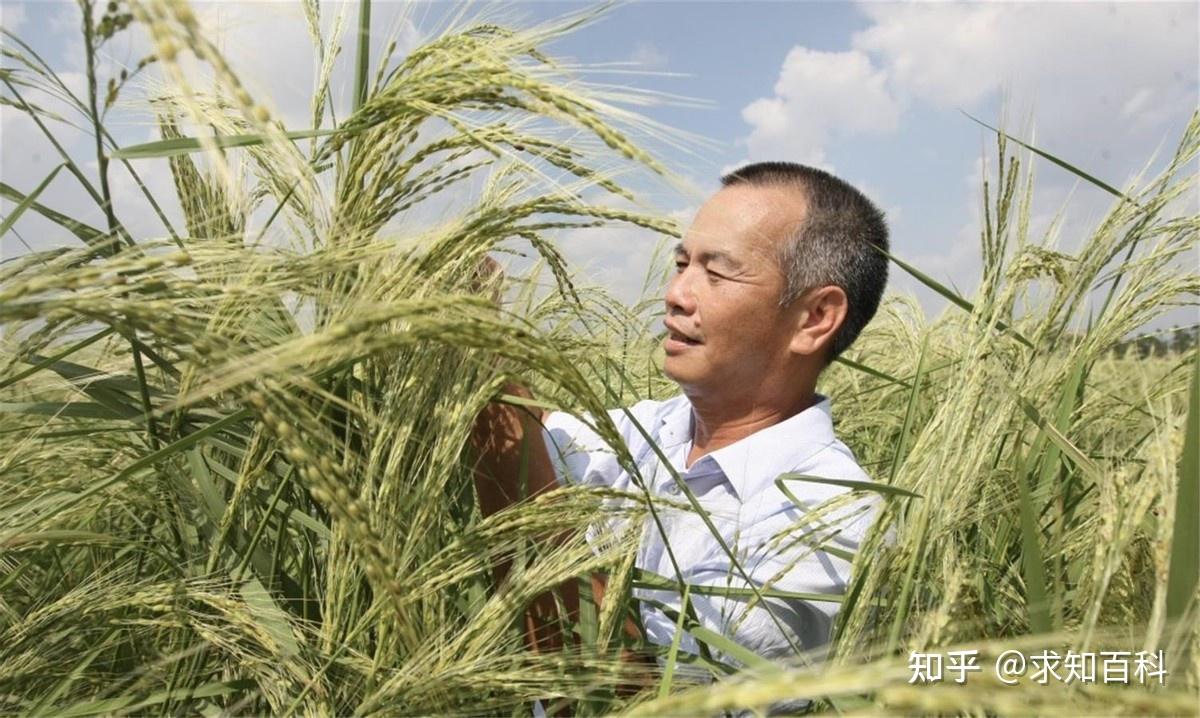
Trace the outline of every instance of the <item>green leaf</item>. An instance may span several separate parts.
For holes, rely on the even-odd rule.
[[[1194,597],[1200,568],[1198,516],[1200,516],[1200,353],[1196,353],[1192,362],[1193,368],[1190,384],[1183,450],[1178,465],[1178,475],[1167,589],[1167,614],[1170,619],[1183,617]]]
[[[682,587],[697,595],[709,595],[726,597],[751,599],[759,596],[778,599],[840,603],[843,599],[842,595],[805,592],[796,592],[760,587],[757,593],[749,589],[730,586],[717,586],[701,584],[683,583]],[[666,590],[678,592],[681,587],[680,583],[656,573],[641,569],[635,569],[634,587],[653,590]]]
[[[19,103],[15,102],[4,96],[0,96],[0,105],[9,106],[17,109],[21,111],[39,115],[48,119],[52,119],[67,124],[78,127],[60,115],[35,104],[29,102]],[[36,89],[36,86],[31,83],[19,81],[10,76],[5,76],[16,84]]]
[[[1059,473],[1061,450],[1054,442],[1043,455],[1037,481],[1032,491],[1035,508],[1039,505],[1059,507],[1055,520],[1056,534],[1051,540],[1055,543],[1061,540],[1064,526],[1067,498],[1071,492],[1073,474],[1068,474],[1062,485],[1057,485],[1055,480]],[[1085,373],[1088,367],[1087,362],[1077,362],[1063,387],[1063,391],[1055,417],[1054,424],[1060,434],[1069,429],[1071,419],[1081,399]],[[1053,630],[1061,630],[1063,622],[1063,593],[1060,583],[1062,553],[1055,552],[1055,565],[1052,575],[1051,585],[1054,597],[1054,612],[1052,626]]]
[[[129,693],[119,697],[86,702],[56,710],[54,714],[60,718],[80,718],[93,715],[123,713],[135,713],[141,709],[169,701],[181,701],[199,698],[214,698],[242,692],[257,688],[256,683],[251,680],[238,680],[234,681],[210,683],[193,688],[180,688],[155,693],[140,699],[138,693]]]
[[[140,144],[121,148],[112,153],[112,157],[120,159],[138,159],[172,157],[199,151],[204,148],[199,138],[181,137]],[[243,135],[215,135],[204,140],[213,142],[218,148],[232,148],[259,145],[274,138],[265,134],[245,134]],[[295,140],[328,136],[338,133],[338,129],[314,130],[291,131],[283,133],[284,138]]]
[[[904,419],[890,466],[887,485],[894,484],[896,475],[907,451],[908,439],[917,409],[920,396],[919,390],[922,385],[925,361],[928,345],[928,334],[926,334],[922,341],[915,375],[906,407]]]
[[[15,209],[0,224],[0,239],[6,234],[24,212],[34,204],[36,199],[55,177],[58,173],[65,165],[59,163],[51,172],[35,189],[33,192],[23,198]]]
[[[241,593],[258,625],[266,631],[278,648],[278,657],[289,658],[300,654],[301,648],[294,635],[289,621],[285,613],[279,607],[272,596],[256,578],[250,578],[242,584]]]
[[[992,131],[1048,160],[1058,166],[1103,190],[1117,197],[1140,207],[1138,202],[1114,187],[1100,180],[1094,176],[1057,157],[1002,131],[963,111],[968,118]]]
[[[1056,445],[1071,462],[1092,480],[1097,482],[1101,481],[1101,473],[1095,462],[1086,455],[1055,427],[1043,418],[1034,405],[1013,390],[1019,403],[1027,417],[1044,432],[1047,439]]]
[[[0,402],[0,413],[6,413],[76,418],[105,419],[126,419],[130,416],[119,413],[108,407],[96,402]]]
[[[0,380],[0,389],[3,389],[54,364],[64,358],[108,336],[114,332],[115,328],[109,327],[71,346],[59,353],[50,357],[38,360],[33,366],[8,378]]]
[[[65,215],[36,202],[31,202],[29,206],[45,218],[65,228],[89,246],[94,247],[107,241],[107,233]],[[25,195],[6,183],[0,182],[0,197],[16,202],[21,202],[25,201]]]
[[[357,111],[366,100],[368,92],[367,81],[370,59],[371,0],[359,0],[359,20],[357,37],[358,41],[356,55],[354,93],[352,97],[353,103],[353,111]]]
[[[663,698],[669,695],[684,629],[686,611],[690,601],[690,585],[685,585],[681,600],[682,609],[677,617],[675,629],[667,656],[661,681],[659,686],[658,697]]]
[[[1026,593],[1026,601],[1031,632],[1046,633],[1051,630],[1050,607],[1047,597],[1046,580],[1037,516],[1033,506],[1029,478],[1031,468],[1037,459],[1031,455],[1038,449],[1032,445],[1030,451],[1017,474],[1016,478],[1019,494],[1019,506],[1022,542],[1022,563]]]
[[[24,360],[42,368],[48,368],[82,389],[89,387],[101,387],[123,392],[135,392],[140,390],[140,385],[135,377],[124,375],[114,375],[95,368],[59,359],[50,359],[34,354]],[[153,394],[163,396],[162,392],[150,386],[149,391]],[[105,336],[114,330],[110,329],[96,336]],[[96,337],[90,337],[87,342],[94,341]]]
[[[110,649],[110,641],[117,633],[117,629],[111,628],[106,633],[104,637],[97,641],[95,647],[88,651],[69,673],[60,680],[54,688],[46,693],[30,713],[32,715],[46,715],[46,708],[50,706],[84,675],[86,670],[102,651]]]
[[[110,477],[92,484],[85,490],[71,495],[45,513],[32,518],[23,525],[16,527],[13,532],[4,534],[0,540],[6,540],[8,536],[29,531],[60,513],[71,508],[114,485],[131,477],[178,453],[187,449],[210,436],[224,430],[253,415],[250,409],[242,409],[213,423],[135,461]],[[0,404],[0,410],[5,405]]]
[[[599,642],[599,631],[598,608],[593,594],[590,576],[577,579],[579,618],[577,626],[584,649],[595,649]]]
[[[962,297],[956,292],[933,279],[916,268],[882,249],[876,248],[904,270],[923,284],[969,313],[974,313],[975,309],[974,305]],[[1021,343],[1030,348],[1034,348],[1032,343],[1016,330],[1003,322],[997,321],[997,328],[1010,334]]]
[[[878,494],[923,498],[922,495],[909,490],[894,486],[870,481],[865,481],[829,478],[790,472],[782,474],[776,478],[776,483],[784,481],[800,481],[812,483],[845,487],[852,490],[873,492]]]
[[[47,366],[96,402],[123,418],[129,419],[143,415],[146,409],[135,398],[123,392],[139,392],[142,386],[135,378],[109,375],[97,369],[65,361],[56,361],[45,365],[45,358],[33,354],[27,361]],[[150,394],[163,395],[160,391],[146,386],[147,398]]]
[[[930,504],[926,502],[919,505],[917,520],[914,558],[906,561],[907,567],[899,585],[898,596],[893,605],[895,611],[889,631],[885,653],[891,655],[896,652],[905,629],[909,612],[913,601],[912,595],[915,589],[920,583],[921,572],[926,568],[925,552],[929,536],[929,526]]]
[[[671,620],[683,625],[687,631],[698,641],[751,669],[764,672],[774,672],[780,670],[780,666],[744,647],[727,637],[705,627],[685,614],[681,616],[679,612],[659,601],[640,597],[639,600],[658,609]]]
[[[864,364],[840,356],[834,359],[834,362],[867,374],[907,388],[910,386],[907,382]]]
[[[5,549],[29,545],[48,544],[52,545],[67,544],[126,544],[127,540],[113,535],[81,530],[57,529],[29,533],[17,534],[6,538],[0,545]]]
[[[543,410],[548,412],[562,410],[558,405],[545,401],[508,394],[502,393],[497,396],[495,401],[511,405]]]
[[[195,497],[199,499],[196,503],[203,511],[203,515],[213,531],[219,525],[225,513],[226,506],[223,493],[219,489],[210,472],[207,458],[203,455],[202,446],[196,446],[187,451],[187,458],[190,471],[190,480],[187,490],[195,492]]]

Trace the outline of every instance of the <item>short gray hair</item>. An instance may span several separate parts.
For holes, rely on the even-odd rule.
[[[780,300],[782,306],[790,305],[810,289],[832,285],[840,287],[847,294],[847,314],[826,357],[826,363],[831,362],[849,347],[876,313],[887,281],[888,267],[888,232],[883,213],[859,191],[844,181],[824,171],[799,164],[783,162],[761,162],[742,167],[721,177],[722,186],[792,187],[802,193],[807,206],[803,218],[790,237],[779,245],[778,262],[786,282]]]

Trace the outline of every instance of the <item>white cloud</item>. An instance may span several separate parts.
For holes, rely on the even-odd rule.
[[[192,4],[207,36],[222,53],[254,97],[281,115],[289,126],[308,126],[316,55],[299,3],[240,2],[199,2]],[[24,24],[26,39],[47,59],[61,80],[82,100],[87,94],[79,10],[72,2],[17,4],[3,0],[4,26],[12,31],[14,19]],[[0,106],[0,179],[21,191],[30,192],[61,159],[27,115],[9,106]],[[104,123],[122,146],[154,140],[159,135],[143,98],[163,87],[160,65],[154,63],[125,87]],[[137,185],[119,162],[112,162],[108,178],[118,216],[136,237],[162,237],[166,232]],[[103,45],[97,58],[100,81],[134,65],[153,50],[147,28],[135,24]],[[374,14],[372,46],[378,51],[394,38],[398,41],[394,57],[404,57],[419,41],[408,4],[380,3]],[[39,199],[54,209],[99,227],[105,224],[99,207],[67,172],[62,172]],[[344,25],[346,47],[341,54],[332,87],[341,91],[338,118],[345,118],[353,69],[354,13],[358,3],[327,3],[322,6],[321,27],[328,37],[339,9],[348,9],[350,21]],[[137,160],[134,167],[180,232],[184,230],[167,161],[163,160]],[[94,143],[86,134],[51,121],[48,126],[93,183],[97,184]],[[77,244],[78,240],[33,213],[26,213],[16,227],[35,249]],[[194,91],[211,91],[212,68],[181,52],[179,58]],[[22,93],[30,100],[78,122],[80,117],[43,93],[29,90]],[[3,257],[23,250],[11,242],[0,247]],[[0,215],[13,206],[0,200]]]
[[[1100,154],[1105,160],[1120,152],[1132,131],[1148,138],[1169,122],[1188,115],[1197,103],[1197,8],[1190,4],[1081,4],[993,3],[972,4],[866,3],[861,6],[872,25],[853,36],[849,51],[821,52],[797,45],[785,58],[772,96],[753,101],[742,110],[751,133],[743,140],[752,159],[781,156],[807,163],[825,163],[828,146],[841,139],[896,130],[903,110],[919,105],[945,110],[959,108],[971,111],[1006,95],[1031,108],[1041,134],[1067,150]]]
[[[0,180],[25,191],[30,191],[47,175],[60,160],[37,126],[27,113],[8,105],[2,105],[0,109],[0,156],[5,160],[0,168]],[[43,120],[49,127],[58,128],[61,124],[50,120]],[[20,186],[32,181],[34,183],[26,187]]]
[[[824,148],[831,140],[859,133],[880,133],[895,129],[901,108],[887,85],[887,75],[873,64],[865,53],[855,50],[844,52],[823,52],[797,46],[788,53],[774,88],[774,97],[755,100],[743,109],[742,116],[754,128],[744,141],[751,159],[781,158],[819,166],[827,165]]]
[[[197,3],[196,15],[208,38],[216,45],[255,101],[262,103],[283,118],[288,127],[303,127],[309,124],[309,107],[313,83],[316,52],[310,39],[300,5],[259,2]],[[185,71],[190,80],[212,77],[210,68],[189,62]],[[209,89],[201,86],[195,89]]]
[[[1120,186],[1143,168],[1147,155],[1162,143],[1169,154],[1174,135],[1198,104],[1200,38],[1197,5],[1156,3],[972,3],[968,4],[864,3],[860,6],[870,25],[850,39],[848,50],[822,53],[797,45],[786,55],[772,95],[755,100],[742,109],[750,133],[742,140],[750,159],[780,158],[828,166],[830,150],[839,142],[892,131],[921,134],[913,117],[962,109],[994,122],[999,108],[1008,129]],[[1031,227],[1032,238],[1039,242],[1057,215],[1063,248],[1071,252],[1105,211],[1112,198],[1057,169],[1039,170]],[[976,164],[960,194],[966,198],[963,226],[939,242],[909,248],[909,258],[937,277],[955,277],[962,290],[969,291],[979,270],[978,235],[982,221],[980,167]],[[919,238],[926,227],[909,227]],[[1074,188],[1086,188],[1073,199]]]
[[[929,5],[871,3],[862,8],[875,24],[854,37],[853,46],[881,58],[895,85],[907,94],[949,106],[970,105],[1009,82],[1028,87],[1102,96],[1121,93],[1144,83],[1152,85],[1176,82],[1172,71],[1195,65],[1195,8],[1166,4],[995,4]]]
[[[634,50],[630,56],[629,61],[634,63],[644,69],[649,69],[665,67],[668,60],[667,55],[658,47],[652,43],[647,41],[643,41],[638,43]]]
[[[11,32],[15,32],[20,29],[27,19],[27,15],[23,3],[15,2],[4,2],[0,4],[0,25]]]
[[[300,3],[231,2],[200,5],[197,14],[254,97],[266,99],[284,118],[286,124],[294,128],[310,124],[310,104],[317,72],[317,50],[313,45]],[[342,49],[334,74],[331,99],[341,118],[349,111],[353,83],[357,30],[357,3],[324,3],[321,22],[327,46],[340,39],[328,37],[338,12],[347,12],[341,43]],[[412,6],[399,3],[377,3],[372,14],[370,79],[374,79],[378,59],[389,42],[396,41],[395,58],[401,58],[421,43],[422,37],[410,17]]]
[[[874,58],[888,76],[888,84],[904,102],[927,102],[936,107],[972,109],[1004,92],[1033,105],[1037,123],[1045,136],[1068,139],[1077,146],[1119,138],[1129,130],[1131,119],[1144,130],[1156,129],[1172,117],[1185,116],[1196,104],[1197,9],[1195,5],[1156,3],[1052,4],[1022,3],[944,5],[873,3],[862,6],[873,25],[853,37],[852,46]]]
[[[61,162],[60,156],[28,114],[9,105],[2,105],[0,109],[0,180],[22,193],[32,192]],[[61,170],[39,197],[39,202],[75,216],[75,210],[96,206],[69,172]],[[74,246],[79,242],[59,227],[29,211],[18,220],[15,228],[34,250],[55,246]],[[86,147],[87,137],[81,132],[54,120],[44,119],[44,123],[69,152]],[[0,241],[0,260],[22,252],[13,242]],[[0,200],[0,214],[6,215],[15,207],[15,203]],[[43,99],[25,91],[25,99],[42,105]]]
[[[300,3],[233,0],[229,2],[194,2],[193,7],[204,37],[216,47],[255,102],[264,104],[290,128],[305,128],[311,124],[311,104],[319,57]],[[340,119],[346,115],[350,105],[349,88],[353,85],[357,3],[322,2],[320,23],[327,50],[340,41],[341,47],[331,82],[331,98]],[[408,4],[378,3],[372,17],[372,55],[370,69],[372,79],[381,50],[394,39],[396,46],[393,58],[401,58],[421,42],[422,37],[410,17],[412,10]],[[118,36],[101,51],[101,75],[131,67],[154,50],[147,28],[135,24],[129,32]],[[213,67],[186,51],[179,55],[179,64],[193,91],[212,92]],[[78,44],[78,10],[59,20],[64,34]],[[66,52],[67,63],[81,70],[83,52]],[[340,38],[331,37],[339,13],[346,13]],[[151,77],[160,75],[159,65],[152,65]],[[166,79],[167,85],[174,86],[174,79]]]

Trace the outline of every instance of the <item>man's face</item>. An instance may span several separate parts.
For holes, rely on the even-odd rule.
[[[785,281],[777,261],[778,243],[794,229],[803,214],[803,200],[795,190],[734,185],[722,189],[702,206],[676,252],[677,273],[672,277],[665,297],[666,307],[665,372],[691,396],[752,391],[759,385],[788,371],[789,345],[796,327],[795,310],[778,306]]]

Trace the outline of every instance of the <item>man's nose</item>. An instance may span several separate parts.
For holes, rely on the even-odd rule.
[[[688,268],[685,267],[683,271],[674,273],[669,281],[665,297],[665,301],[668,314],[678,311],[685,314],[691,314],[695,308],[695,298],[691,288]]]

